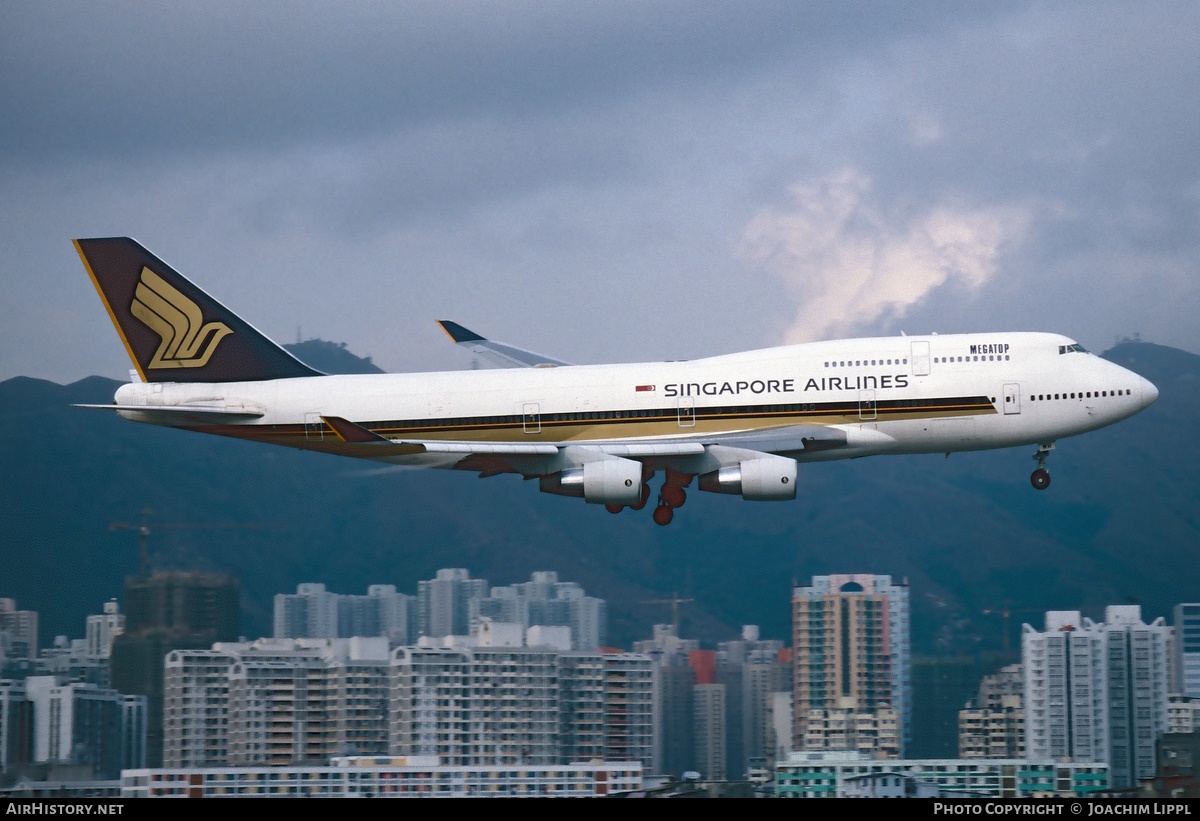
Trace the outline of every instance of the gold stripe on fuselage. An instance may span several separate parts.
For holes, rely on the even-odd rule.
[[[366,429],[390,439],[406,441],[502,443],[509,444],[548,442],[580,443],[706,436],[764,430],[799,425],[827,426],[921,419],[938,419],[990,415],[998,413],[989,401],[948,403],[940,406],[878,408],[874,418],[865,418],[847,403],[838,403],[836,408],[820,408],[799,412],[749,412],[705,415],[703,408],[698,409],[695,424],[681,425],[677,415],[595,420],[556,420],[552,414],[541,417],[539,433],[526,433],[522,422],[466,423],[452,425],[402,426],[392,422],[360,423]],[[362,444],[344,443],[323,421],[318,429],[301,424],[283,425],[229,425],[192,429],[312,450],[365,455]]]

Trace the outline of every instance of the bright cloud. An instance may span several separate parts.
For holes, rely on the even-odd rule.
[[[812,341],[846,333],[887,315],[901,316],[936,288],[950,281],[975,291],[996,273],[1003,249],[1023,240],[1031,220],[1027,208],[1012,206],[973,209],[942,203],[921,214],[901,219],[889,217],[872,203],[870,179],[853,170],[844,170],[813,183],[799,183],[791,189],[793,203],[786,209],[767,209],[754,218],[744,230],[742,257],[781,279],[798,300],[797,315],[786,333],[788,343]]]

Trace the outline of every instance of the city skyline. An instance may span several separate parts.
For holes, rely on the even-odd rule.
[[[119,769],[322,764],[339,754],[433,756],[444,766],[565,765],[577,760],[613,761],[632,754],[648,774],[696,770],[708,780],[737,779],[781,761],[776,731],[789,725],[775,696],[788,693],[795,724],[781,778],[798,762],[855,754],[907,763],[912,690],[908,632],[910,590],[905,580],[864,573],[816,576],[793,590],[794,646],[761,640],[757,627],[744,626],[741,639],[707,650],[663,624],[630,651],[574,648],[574,629],[492,621],[475,602],[588,600],[579,586],[540,570],[524,584],[493,587],[464,568],[443,568],[421,585],[420,612],[471,612],[468,634],[422,635],[413,643],[362,607],[398,596],[392,585],[371,585],[367,596],[339,596],[312,582],[277,598],[277,615],[305,602],[332,620],[294,619],[321,634],[315,638],[220,639],[234,627],[235,580],[197,574],[161,574],[126,582],[127,615],[114,598],[87,620],[87,638],[64,642],[30,660],[9,659],[10,677],[0,689],[0,741],[19,761],[52,762],[79,755],[112,781]],[[1012,759],[1022,751],[1010,734],[1023,731],[1026,760],[1104,764],[1104,770],[1085,769],[1074,790],[1129,789],[1157,774],[1157,742],[1169,729],[1195,732],[1200,699],[1185,699],[1186,674],[1178,662],[1194,602],[1173,607],[1177,623],[1146,622],[1138,605],[1108,605],[1101,623],[1073,611],[1045,611],[1044,632],[1024,623],[1021,661],[982,679],[977,705],[984,713],[960,712],[959,744],[973,747],[970,759]],[[0,648],[34,655],[36,614],[0,599]],[[147,671],[142,644],[167,651],[166,666]],[[381,635],[340,637],[339,615]],[[166,681],[136,690],[148,673]],[[51,720],[58,713],[78,716],[63,726]]]

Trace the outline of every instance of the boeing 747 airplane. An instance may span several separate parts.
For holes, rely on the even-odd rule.
[[[540,491],[582,498],[614,512],[646,506],[655,474],[663,474],[652,519],[668,525],[694,479],[701,490],[761,501],[795,499],[798,463],[888,454],[946,453],[1027,445],[1036,447],[1032,486],[1043,491],[1051,483],[1045,460],[1057,440],[1110,425],[1143,410],[1159,396],[1155,385],[1129,370],[1090,354],[1072,339],[1052,333],[1013,332],[847,339],[779,347],[686,361],[577,366],[484,338],[451,321],[439,323],[455,342],[509,369],[412,374],[324,375],[303,364],[131,238],[75,239],[76,248],[137,370],[107,406],[129,420],[395,464],[472,471],[484,477],[510,472],[539,480]]]

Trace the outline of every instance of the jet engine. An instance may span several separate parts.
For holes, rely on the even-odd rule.
[[[633,505],[641,501],[643,478],[643,470],[640,462],[622,458],[613,458],[586,463],[581,467],[541,476],[539,489],[543,492],[584,498],[587,503],[604,504]]]
[[[737,465],[724,467],[699,477],[699,488],[705,491],[729,494],[740,494],[743,499],[756,501],[793,500],[796,495],[795,483],[797,471],[797,462],[789,457],[766,456],[743,461]]]

